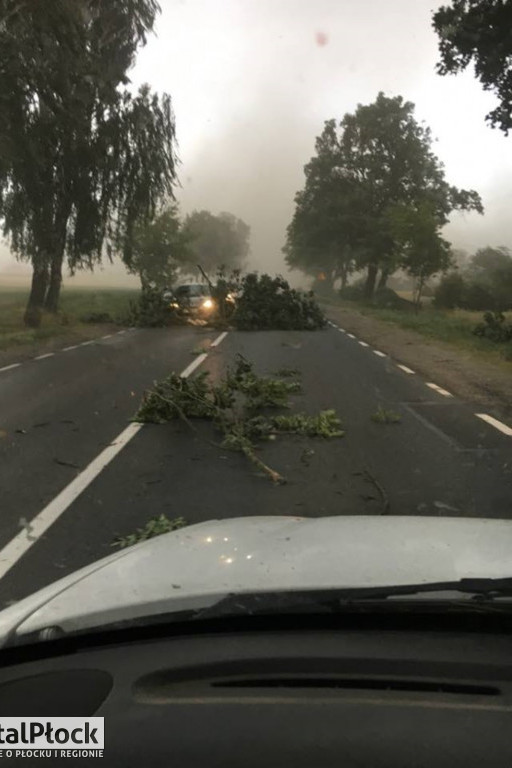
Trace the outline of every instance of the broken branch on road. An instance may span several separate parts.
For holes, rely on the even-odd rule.
[[[326,410],[314,415],[301,413],[270,416],[265,412],[269,409],[286,409],[290,407],[289,396],[301,392],[301,383],[288,372],[282,376],[260,376],[255,373],[253,365],[241,355],[237,355],[234,368],[230,368],[218,384],[213,384],[207,371],[187,380],[174,373],[162,381],[156,382],[153,389],[145,393],[140,407],[134,418],[137,422],[163,423],[178,419],[183,420],[192,430],[197,431],[191,420],[198,419],[210,421],[223,436],[220,447],[241,452],[261,472],[277,484],[284,483],[285,479],[281,474],[267,465],[256,453],[258,444],[265,440],[273,440],[282,435],[292,434],[310,437],[339,438],[345,434],[340,428],[340,421],[334,410]]]

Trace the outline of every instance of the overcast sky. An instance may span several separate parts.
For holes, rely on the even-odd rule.
[[[156,35],[150,38],[131,75],[134,84],[149,82],[153,88],[172,94],[179,142],[181,188],[176,191],[184,214],[196,208],[233,212],[252,227],[252,265],[273,272],[285,270],[281,253],[286,227],[292,215],[294,194],[303,184],[303,167],[313,153],[315,137],[321,132],[325,119],[340,118],[359,104],[373,101],[380,89],[388,95],[400,95],[416,104],[416,115],[433,129],[436,152],[445,165],[449,183],[478,190],[484,200],[485,216],[455,214],[444,233],[454,246],[471,250],[489,244],[512,245],[512,226],[509,212],[512,195],[512,139],[487,127],[483,118],[496,102],[470,74],[442,78],[435,73],[437,42],[431,27],[431,13],[440,3],[430,0],[160,0],[163,11],[156,24]],[[0,269],[13,266],[5,248],[0,255]],[[111,277],[111,270],[104,270],[100,279]]]

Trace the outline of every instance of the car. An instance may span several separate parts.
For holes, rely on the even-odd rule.
[[[215,307],[215,303],[212,297],[209,285],[198,283],[188,283],[179,285],[174,288],[169,296],[169,292],[164,293],[164,297],[170,296],[170,307],[174,310],[183,315],[202,317],[207,317],[212,314]]]
[[[509,766],[512,762],[512,743],[508,737],[512,699],[512,651],[512,521],[462,518],[347,516],[328,517],[261,516],[207,521],[150,539],[93,563],[0,612],[0,715],[104,717],[106,764],[118,766],[166,766],[170,763],[181,766],[384,766]]]

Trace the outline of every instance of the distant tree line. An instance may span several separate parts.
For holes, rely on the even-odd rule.
[[[170,286],[181,276],[206,274],[213,277],[221,267],[228,271],[244,268],[250,249],[250,227],[242,220],[230,213],[225,212],[215,215],[206,210],[194,211],[182,220],[177,206],[173,204],[162,208],[151,222],[137,225],[134,232],[133,245],[130,255],[125,261],[130,272],[139,276],[143,288],[160,288]]]
[[[435,290],[434,303],[438,307],[447,309],[460,308],[472,310],[484,310],[503,311],[512,309],[512,253],[507,247],[487,247],[477,251],[467,262],[465,266],[447,273],[441,280]]]

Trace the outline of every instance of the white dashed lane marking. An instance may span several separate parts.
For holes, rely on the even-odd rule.
[[[415,374],[415,371],[411,369],[406,366],[401,364],[397,364],[397,367],[401,369],[403,371],[408,374]]]
[[[378,350],[373,350],[374,354],[380,357],[385,358],[386,356],[386,354]]]
[[[359,344],[363,347],[369,347],[369,343],[368,345],[367,343],[363,341],[359,341]]]
[[[67,352],[78,348],[79,345],[72,345],[62,349],[61,351],[63,352]]]
[[[436,384],[431,382],[426,382],[426,386],[427,386],[433,390],[446,397],[454,397],[451,393],[444,389],[440,387]]]
[[[354,339],[356,338],[355,335],[351,334],[352,333],[347,333],[348,337]]]
[[[22,364],[18,363],[14,363],[0,368],[0,372],[8,371],[16,368],[20,366]]]
[[[477,413],[476,416],[482,420],[486,422],[507,436],[512,437],[512,428],[503,423],[498,420],[487,414]]]
[[[38,360],[37,361],[49,358],[54,356],[56,354],[54,353],[48,353],[41,355],[34,358],[34,360]]]
[[[227,335],[227,332],[223,332],[211,343],[210,347],[215,347],[219,345]]]

